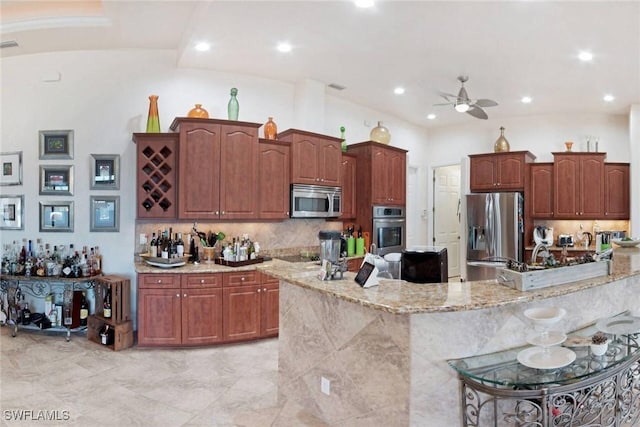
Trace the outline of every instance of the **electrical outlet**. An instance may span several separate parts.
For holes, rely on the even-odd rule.
[[[330,395],[330,380],[324,377],[321,377],[321,392],[327,395]]]

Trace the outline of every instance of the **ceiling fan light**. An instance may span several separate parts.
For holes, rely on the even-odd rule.
[[[455,110],[461,113],[467,112],[469,110],[470,106],[466,103],[457,103],[454,108],[455,108]]]

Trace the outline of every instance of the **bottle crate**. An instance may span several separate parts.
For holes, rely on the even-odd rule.
[[[92,315],[88,317],[87,338],[91,341],[102,345],[100,333],[105,324],[109,324],[113,331],[113,342],[106,346],[112,350],[117,351],[132,347],[134,338],[133,333],[132,321],[127,321],[123,323],[115,324],[112,322]]]
[[[131,297],[130,280],[126,277],[114,275],[99,276],[95,281],[95,315],[104,319],[103,306],[104,297],[108,288],[111,287],[111,303],[112,315],[111,319],[104,320],[110,320],[109,324],[117,325],[131,320]]]

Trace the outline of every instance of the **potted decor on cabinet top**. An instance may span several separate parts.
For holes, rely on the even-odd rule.
[[[195,107],[188,112],[188,117],[193,118],[209,118],[209,114],[208,114],[207,110],[203,109],[201,104],[195,104]]]

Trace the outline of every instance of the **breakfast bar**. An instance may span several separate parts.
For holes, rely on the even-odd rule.
[[[543,306],[564,307],[566,315],[556,328],[566,333],[587,327],[598,320],[628,311],[636,313],[640,307],[640,248],[619,248],[614,251],[611,275],[525,292],[512,289],[493,280],[473,282],[428,284],[409,283],[399,280],[381,280],[379,286],[365,289],[354,283],[355,273],[345,273],[345,280],[321,281],[317,279],[317,266],[310,265],[287,268],[274,264],[258,267],[264,272],[280,279],[279,399],[292,399],[320,418],[333,425],[455,426],[462,424],[460,386],[455,370],[447,362],[451,360],[498,352],[527,345],[527,336],[532,333],[532,325],[522,312],[529,308]]]

